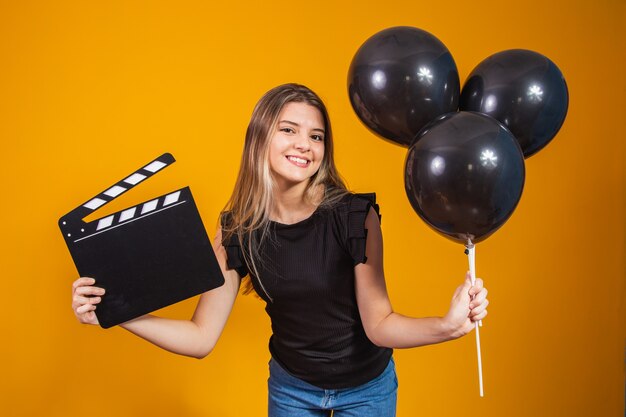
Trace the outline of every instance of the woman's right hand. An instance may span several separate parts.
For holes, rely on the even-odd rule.
[[[96,305],[101,302],[102,297],[105,293],[105,289],[94,286],[95,282],[93,278],[82,277],[74,281],[72,288],[72,306],[74,313],[79,321],[84,324],[98,325],[99,323],[96,314],[95,315]]]

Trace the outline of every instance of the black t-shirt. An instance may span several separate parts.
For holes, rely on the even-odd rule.
[[[366,336],[360,317],[356,300],[354,266],[366,262],[365,250],[366,238],[365,219],[371,206],[378,212],[374,194],[349,194],[333,207],[320,207],[308,218],[294,224],[287,225],[271,221],[269,237],[261,245],[261,257],[257,265],[259,277],[250,274],[256,292],[266,301],[266,310],[271,319],[273,334],[270,339],[269,348],[274,359],[293,376],[324,389],[337,389],[358,386],[378,376],[387,365],[393,350],[375,346]],[[236,235],[223,242],[228,258],[228,267],[236,270],[242,278],[249,272],[241,252],[246,245],[240,245]],[[222,225],[229,220],[227,212],[222,219]]]

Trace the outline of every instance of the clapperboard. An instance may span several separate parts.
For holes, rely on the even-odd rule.
[[[105,289],[106,293],[95,312],[102,328],[108,328],[217,287],[225,282],[189,187],[183,188],[118,212],[87,223],[82,220],[91,213],[174,162],[173,156],[167,152],[59,219],[59,225],[79,274],[96,279],[96,285]]]

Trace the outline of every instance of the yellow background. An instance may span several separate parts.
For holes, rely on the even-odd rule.
[[[514,215],[502,229],[477,247],[477,273],[486,279],[492,303],[481,333],[486,397],[478,398],[474,335],[447,344],[395,352],[400,382],[398,416],[623,416],[624,409],[625,299],[624,295],[625,99],[626,3],[622,0],[580,1],[368,1],[261,2],[7,1],[0,2],[0,135],[2,146],[2,266],[0,414],[8,416],[265,416],[269,326],[260,300],[241,296],[213,355],[201,361],[168,354],[119,328],[107,330],[77,324],[70,307],[70,285],[77,275],[56,223],[59,217],[161,153],[172,152],[178,162],[97,214],[118,210],[185,185],[191,186],[208,230],[214,230],[218,214],[233,188],[247,123],[256,99],[276,84],[295,81],[309,85],[326,100],[335,128],[338,166],[354,191],[376,191],[382,209],[388,286],[396,310],[412,316],[444,315],[451,295],[467,267],[462,247],[436,234],[416,217],[403,192],[404,149],[375,137],[357,120],[346,95],[346,78],[351,57],[366,38],[389,26],[410,25],[425,29],[443,41],[456,59],[462,83],[475,65],[492,53],[511,48],[529,48],[550,57],[564,73],[570,92],[569,114],[562,130],[548,147],[528,160],[525,191]],[[161,311],[169,317],[189,318],[196,302],[192,299]]]

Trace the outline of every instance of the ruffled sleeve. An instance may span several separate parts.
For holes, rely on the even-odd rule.
[[[242,251],[238,235],[234,234],[226,239],[221,240],[226,251],[227,257],[227,268],[236,270],[241,279],[249,273]],[[231,216],[229,212],[224,212],[221,217],[221,226],[230,225],[232,220]]]
[[[355,265],[362,263],[366,263],[367,259],[366,254],[366,246],[367,230],[365,227],[365,221],[371,206],[376,211],[380,222],[381,216],[379,212],[379,207],[376,203],[376,197],[375,193],[369,193],[367,194],[355,194],[349,199],[347,209],[348,213],[347,220],[347,247]]]

